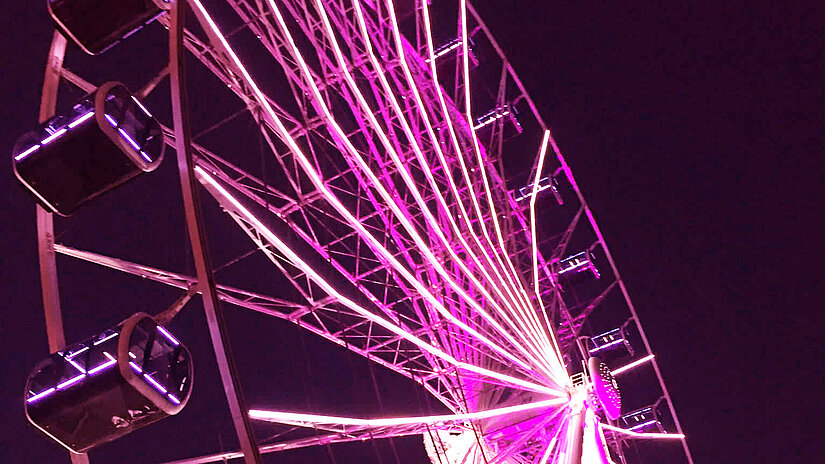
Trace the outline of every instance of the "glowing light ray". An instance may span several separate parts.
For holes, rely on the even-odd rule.
[[[509,267],[510,274],[517,284],[521,293],[529,305],[529,298],[507,253],[498,219],[498,214],[493,199],[485,167],[485,163],[480,148],[478,138],[474,130],[469,130],[473,147],[476,154],[485,194],[490,212],[490,217],[493,223],[498,243],[504,255],[503,259]],[[460,0],[460,17],[462,49],[462,63],[464,79],[465,107],[467,122],[472,128],[472,114],[470,94],[470,85],[468,45],[467,19],[466,15],[467,11],[466,0]],[[528,316],[533,316],[531,319],[540,333],[541,322],[535,317],[535,311],[527,311]],[[548,341],[547,348],[552,349]]]
[[[634,368],[653,359],[655,357],[654,353],[644,357],[638,360],[616,369],[611,372],[612,375],[615,376]]]
[[[486,228],[482,226],[480,228],[488,245],[494,252],[496,260],[504,274],[509,284],[508,291],[510,286],[515,293],[515,296],[529,312],[533,310],[530,304],[526,294],[523,290],[519,291],[521,285],[520,282],[516,283],[517,278],[508,271],[506,266],[496,248]],[[428,50],[430,54],[430,62],[431,70],[443,111],[448,114],[444,100],[443,93],[441,88],[437,81],[437,73],[432,56],[432,35],[429,22],[429,11],[426,4],[422,4],[424,11],[425,26],[427,33]],[[483,215],[476,197],[475,189],[469,175],[466,164],[462,156],[457,156],[463,175],[464,179],[471,193],[470,197],[472,201],[473,207],[479,219],[483,219]],[[450,138],[457,153],[461,153],[461,148],[452,125],[448,123],[448,129],[450,132]],[[467,57],[466,38],[464,38],[463,56]],[[475,134],[472,130],[470,121],[469,130],[474,138]],[[479,165],[483,173],[484,164]],[[549,349],[549,343],[546,347]],[[464,70],[468,69],[467,65]],[[479,147],[474,145],[476,149]]]
[[[264,111],[262,115],[267,118],[295,158],[317,190],[321,192],[339,212],[347,218],[357,230],[376,241],[359,222],[355,220],[326,186],[319,175],[288,132],[266,97],[254,81],[199,0],[192,0],[191,5],[199,21],[215,45],[220,44],[220,48],[229,56],[244,82],[252,92]],[[458,361],[444,352],[410,335],[400,328],[362,308],[336,291],[325,282],[323,288],[333,291],[332,295],[336,296],[343,304],[350,305],[363,316],[381,325],[415,344],[429,353],[459,368],[485,376],[495,378],[509,384],[535,391],[543,392],[556,396],[562,392],[538,384]],[[323,281],[315,272],[307,267],[305,273]],[[405,277],[412,277],[406,269],[401,266],[400,273],[406,273]],[[426,289],[424,295],[428,295],[434,302],[439,303]],[[416,279],[412,278],[410,283],[419,284]],[[270,0],[270,6],[276,11],[275,5]],[[290,249],[290,255],[298,258]],[[272,239],[276,237],[270,233]]]
[[[430,58],[429,62],[431,75],[441,108],[448,122],[447,126],[452,144],[457,153],[461,153],[461,148],[456,135],[440,84],[438,83],[437,70],[435,64],[432,37],[427,2],[422,3],[427,45]],[[471,192],[470,196],[475,211],[479,218],[483,217],[476,197],[475,190],[469,176],[466,165],[462,156],[457,156],[462,171],[464,180]],[[459,199],[458,204],[462,211],[462,216],[480,249],[484,249],[476,236],[472,231],[472,226],[469,222],[469,217],[457,192],[457,188],[450,177],[452,193]],[[485,227],[480,227],[487,243],[496,255],[496,261],[504,272],[505,266],[497,252]],[[509,285],[504,284],[506,291],[512,295],[510,288],[511,285],[519,296],[513,296],[532,310],[521,294],[517,291],[510,275],[505,272]],[[445,160],[440,158],[444,170],[450,170]],[[498,267],[490,264],[495,273],[501,278]],[[489,256],[485,252],[484,257],[489,260]]]
[[[539,303],[542,313],[546,315],[546,309],[542,298],[539,286],[538,247],[538,237],[536,229],[536,204],[539,182],[543,168],[550,136],[550,130],[545,130],[541,144],[533,184],[533,188],[529,206],[530,212],[531,240],[533,272],[533,278],[535,297]],[[550,337],[553,344],[554,351],[558,360],[562,360],[562,355],[555,336]]]
[[[430,68],[432,79],[439,101],[454,150],[458,156],[462,150],[455,131],[449,109],[447,108],[442,88],[438,80],[438,75],[435,63],[431,28],[429,18],[429,10],[426,2],[422,2],[422,6]],[[467,227],[480,249],[485,251],[484,256],[488,261],[496,275],[505,282],[499,271],[507,271],[484,226],[480,228],[490,249],[495,255],[497,266],[492,262],[486,252],[486,248],[481,243],[473,231],[473,227],[469,220],[469,215],[464,207],[463,203],[451,176],[448,176],[453,194],[457,198],[457,203],[462,212],[462,217]],[[470,192],[470,198],[477,216],[482,221],[483,216],[476,198],[476,194],[463,157],[457,156],[464,180]],[[505,284],[506,291],[516,301],[525,302],[517,294],[513,294],[510,287],[515,288],[509,274]],[[440,157],[439,159],[444,169],[450,171],[447,161]]]
[[[314,81],[313,76],[296,44],[277,5],[271,0],[269,5],[292,51],[292,55],[311,89],[315,104],[319,107],[339,141],[346,147],[348,152],[371,181],[381,196],[410,234],[421,252],[425,255],[432,266],[456,292],[463,295],[468,303],[483,311],[480,305],[457,285],[415,229],[407,216],[389,194],[349,140],[332,115]],[[442,316],[492,349],[529,371],[534,369],[489,338],[457,318],[408,270],[371,234],[330,191],[327,200],[369,244],[380,255],[398,271]]]
[[[455,251],[441,230],[437,221],[428,208],[405,165],[399,158],[396,151],[379,124],[360,90],[352,78],[323,6],[320,1],[316,0],[316,7],[324,25],[342,74],[376,133],[384,146],[431,227],[455,262],[465,273],[468,278],[490,303],[496,307],[506,316],[503,310],[488,292],[482,283],[478,281]],[[458,285],[439,261],[435,257],[423,241],[417,244],[430,259],[439,274],[465,301],[470,306],[506,338],[512,344],[534,362],[538,368],[542,368],[541,354],[536,353],[531,354],[515,340],[513,336],[500,325],[498,321],[483,309],[474,298]],[[356,6],[367,51],[384,89],[391,96],[391,91],[369,41],[360,9]],[[399,120],[406,135],[411,142],[414,151],[420,161],[424,157],[395,98],[391,97],[393,107],[399,116]],[[424,171],[430,180],[451,222],[455,224],[430,172],[426,168]],[[389,194],[379,185],[375,185],[379,193],[390,206],[397,208]],[[411,224],[407,223],[409,233],[417,235]],[[366,172],[375,183],[380,181],[370,172]],[[552,378],[552,371],[547,369],[546,373]],[[467,246],[462,236],[457,234],[461,241]],[[564,382],[556,382],[560,386]]]
[[[339,302],[357,313],[362,317],[375,323],[414,344],[421,349],[438,358],[458,368],[500,381],[509,385],[558,397],[566,397],[566,393],[545,386],[470,364],[459,361],[444,351],[429,344],[400,327],[362,307],[339,292],[272,232],[256,217],[218,183],[200,166],[196,166],[195,171],[201,181],[209,187],[210,193],[216,194],[229,202],[239,216],[254,227],[257,233],[274,247],[288,260],[303,272],[324,291]],[[226,207],[230,205],[221,204]]]
[[[307,427],[308,426],[330,424],[346,426],[381,427],[405,425],[428,425],[475,420],[487,419],[531,410],[549,408],[562,405],[567,402],[567,397],[535,402],[468,413],[425,416],[372,419],[367,419],[275,411],[257,410],[249,410],[249,417],[253,419]],[[552,414],[556,414],[563,409],[556,408]]]
[[[398,114],[406,135],[412,141],[415,152],[424,173],[430,183],[437,198],[443,209],[446,213],[452,228],[464,247],[483,273],[488,281],[493,282],[485,267],[480,262],[478,258],[469,246],[458,229],[458,227],[431,173],[432,170],[419,148],[406,120],[403,116],[403,113],[385,77],[385,72],[373,52],[362,11],[360,7],[360,2],[356,0],[354,3],[362,34],[364,37],[366,48],[379,78],[392,103],[395,110]],[[406,57],[400,32],[395,15],[393,3],[389,0],[388,3],[388,16],[393,29],[396,49],[399,57],[398,61],[400,65],[416,103],[414,106],[418,111],[422,119],[425,123],[426,130],[432,143],[435,152],[441,160],[446,172],[449,171],[444,160],[440,145],[434,132],[428,116],[416,82],[412,76],[406,61]],[[515,330],[521,336],[523,332],[536,338],[534,333],[528,328],[523,325],[519,328],[515,327],[511,320],[505,312],[501,311],[500,314]],[[469,271],[464,264],[462,260],[456,261],[475,283],[475,278]],[[483,292],[487,299],[500,308],[497,304],[484,289]],[[400,163],[399,169],[407,170],[403,163]],[[445,114],[446,120],[450,125],[449,115]],[[448,246],[447,249],[454,255],[452,248]],[[499,289],[498,293],[500,297],[505,298]],[[553,368],[548,365],[551,371],[551,377],[553,377]],[[538,353],[539,357],[546,360],[542,354]],[[474,233],[470,227],[470,232],[475,237]],[[493,285],[494,288],[498,290],[499,286]],[[459,203],[461,198],[456,198]],[[423,204],[422,209],[427,208]],[[514,309],[511,305],[509,309]],[[564,384],[564,380],[559,383]],[[439,235],[444,241],[443,236]],[[518,318],[518,314],[514,314]],[[524,335],[520,338],[524,339]]]
[[[604,423],[600,423],[601,430],[608,430],[635,438],[642,439],[668,439],[681,440],[685,438],[685,435],[680,433],[642,433],[617,427]]]

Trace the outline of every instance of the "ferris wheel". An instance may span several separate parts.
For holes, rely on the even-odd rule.
[[[599,228],[548,127],[489,30],[469,1],[328,0],[143,2],[133,10],[101,7],[106,2],[50,1],[50,11],[61,32],[54,35],[47,67],[39,128],[20,139],[13,156],[16,175],[38,201],[39,256],[51,356],[31,376],[25,401],[31,422],[70,450],[73,463],[89,462],[86,450],[182,410],[193,388],[191,364],[184,337],[166,330],[194,295],[201,294],[220,376],[240,449],[173,460],[169,463],[266,462],[278,453],[308,447],[416,436],[431,463],[473,464],[693,462],[655,356]],[[297,407],[282,411],[248,404],[229,342],[222,307],[231,305],[287,322],[409,380],[440,405],[427,415],[373,417],[354,409],[347,416]],[[153,176],[167,151],[176,153],[194,275],[168,269],[99,251],[55,241],[53,212],[67,217],[132,178]],[[154,317],[139,314],[82,342],[66,344],[57,286],[56,253],[180,290],[180,300]],[[154,21],[169,29],[170,63],[133,93],[120,83],[102,84],[63,65],[68,37],[88,53],[99,54],[121,41],[142,41],[137,29]],[[134,386],[146,407],[106,418],[96,430],[67,441],[55,427],[43,425],[108,371],[113,381]],[[208,251],[207,232],[230,225],[238,230],[223,252]],[[62,81],[87,93],[68,110],[58,112],[57,90]],[[278,281],[264,280],[263,264],[277,271]],[[89,24],[110,16],[110,30]],[[160,92],[168,76],[171,98]],[[251,125],[256,137],[237,135]],[[164,121],[163,101],[172,107]],[[225,257],[217,267],[209,256]],[[90,399],[83,408],[102,407]],[[169,358],[169,366],[151,364]]]

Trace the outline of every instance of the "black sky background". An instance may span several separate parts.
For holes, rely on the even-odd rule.
[[[820,462],[825,439],[820,429],[823,410],[823,249],[823,127],[822,6],[813,2],[781,6],[732,3],[609,3],[481,2],[476,6],[505,50],[551,128],[593,210],[630,291],[660,363],[697,463],[758,462]],[[4,306],[2,322],[3,372],[0,412],[0,454],[2,462],[67,462],[64,452],[28,425],[22,413],[22,391],[27,372],[47,351],[39,292],[33,205],[16,185],[9,161],[0,172],[2,227],[0,273]],[[15,138],[36,123],[42,72],[51,34],[44,3],[4,4],[3,63],[4,113],[0,147],[10,154]],[[186,456],[170,451],[169,458]]]

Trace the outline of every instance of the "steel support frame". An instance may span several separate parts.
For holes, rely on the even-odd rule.
[[[184,22],[187,4],[185,0],[176,0],[170,12],[169,43],[171,96],[175,134],[176,155],[188,233],[198,278],[197,288],[201,294],[209,331],[230,413],[246,464],[261,464],[261,457],[247,412],[247,408],[229,343],[229,337],[217,294],[210,258],[206,246],[206,239],[196,186],[188,116],[188,99],[185,85]]]

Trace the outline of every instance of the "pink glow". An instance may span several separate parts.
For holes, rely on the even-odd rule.
[[[399,54],[401,67],[404,72],[407,81],[411,89],[416,100],[416,106],[422,118],[426,123],[428,134],[444,169],[449,170],[447,164],[444,160],[439,143],[433,131],[427,114],[424,110],[424,104],[418,91],[417,86],[409,70],[402,45],[403,41],[396,21],[392,0],[388,1],[389,9],[388,7],[390,21],[393,27],[393,32],[395,40],[397,53]],[[427,37],[428,51],[432,59],[430,67],[435,87],[439,93],[439,98],[441,102],[445,118],[451,130],[451,136],[455,136],[452,126],[452,122],[447,111],[446,111],[440,86],[437,81],[437,70],[434,65],[435,60],[432,54],[432,38],[429,26],[429,20],[427,6],[423,5],[425,20],[425,28],[427,32]],[[536,349],[539,349],[538,357],[544,361],[549,361],[546,356],[546,352],[538,348],[541,344],[538,340],[543,340],[546,334],[542,329],[529,328],[524,324],[526,321],[519,319],[520,312],[513,314],[519,321],[523,323],[521,328],[515,331],[520,334],[523,331],[532,336],[537,343]],[[563,368],[556,371],[553,375],[554,367],[561,367],[560,357],[557,359],[551,359],[557,363],[552,362],[547,366],[550,370],[551,377],[555,377],[555,380],[561,384],[565,384],[567,377],[566,372]],[[472,230],[472,228],[466,216],[466,210],[463,209],[463,205],[458,201],[459,206],[461,206],[469,230],[479,247],[483,249],[479,240]],[[451,220],[451,224],[456,232],[456,234],[460,239],[466,250],[471,250],[458,230],[455,222]],[[492,280],[475,255],[471,253],[472,258],[474,259],[479,268],[483,270],[485,277],[492,282]],[[420,159],[425,172],[429,172],[430,168],[422,154],[419,159]],[[366,36],[366,29],[359,9],[358,10],[362,32]],[[514,328],[515,328],[507,315],[503,314],[506,321]],[[457,141],[454,140],[459,159],[461,159],[460,150],[457,146]],[[452,178],[448,176],[451,183],[451,187],[455,187]],[[460,198],[454,188],[454,193],[457,199]],[[527,311],[533,311],[533,308],[528,306]],[[434,190],[438,193],[437,187],[433,184]],[[441,202],[443,199],[439,193],[438,197]],[[449,214],[449,210],[445,205],[444,208]],[[383,79],[383,74],[379,73],[379,77]],[[491,249],[495,249],[490,242]],[[484,169],[483,164],[479,169]],[[499,296],[503,297],[499,290]],[[380,69],[380,65],[375,66]],[[448,247],[451,251],[453,247]],[[488,263],[492,266],[492,262]],[[517,304],[515,300],[512,301]]]
[[[372,419],[365,419],[309,414],[259,410],[249,410],[249,418],[265,421],[306,426],[326,424],[372,427],[378,427],[419,424],[434,424],[484,419],[537,409],[549,408],[567,403],[567,398],[557,398],[559,399],[548,400],[469,413],[426,416]]]
[[[338,292],[334,287],[321,277],[292,250],[265,226],[256,217],[200,167],[196,165],[195,172],[223,198],[230,202],[237,212],[248,223],[291,262],[330,295],[334,297],[341,303],[366,319],[375,323],[411,342],[423,350],[456,367],[499,380],[505,383],[531,390],[546,393],[552,396],[567,396],[564,392],[541,385],[459,361],[445,352],[427,343],[400,327],[374,314]]]
[[[270,6],[291,49],[294,57],[312,91],[314,102],[324,115],[329,125],[337,135],[339,142],[345,145],[347,150],[362,170],[371,180],[375,188],[408,231],[422,252],[436,271],[458,292],[464,296],[466,301],[478,311],[483,312],[481,306],[455,283],[415,229],[406,214],[402,211],[369,168],[333,117],[324,101],[300,52],[295,43],[277,6],[270,0]],[[532,368],[490,339],[457,318],[408,270],[364,227],[324,185],[315,186],[329,199],[330,203],[364,239],[414,287],[442,316],[500,354],[530,371]],[[398,164],[402,164],[393,151],[389,152]],[[339,62],[343,59],[337,46],[334,51],[339,55]],[[351,80],[349,73],[345,72],[344,77]],[[404,176],[407,172],[402,168],[399,172]],[[413,183],[412,192],[417,193]],[[386,146],[392,147],[387,139]],[[404,180],[412,183],[409,177]],[[437,226],[434,217],[433,224]],[[364,112],[371,115],[370,111]],[[353,81],[352,86],[356,87]],[[488,316],[490,320],[495,320]]]
[[[51,135],[47,137],[40,142],[41,145],[45,145],[60,137],[66,133],[68,129],[64,128],[59,130]]]
[[[442,110],[448,121],[451,121],[440,85],[437,80],[437,71],[433,54],[432,36],[429,18],[428,6],[425,1],[422,5],[428,52],[430,56],[430,70]],[[470,197],[478,217],[483,218],[477,201],[475,192],[462,156],[460,156],[461,150],[453,127],[451,123],[447,125],[451,140],[456,151],[465,182],[472,193]],[[521,302],[524,307],[528,309],[529,314],[534,316],[535,313],[522,289],[522,294],[517,291],[512,275],[504,271],[510,286],[505,285],[505,290],[516,300]],[[524,321],[530,320],[536,324],[532,329],[520,329],[530,334],[538,334],[539,338],[544,340],[545,350],[549,352],[549,345],[546,341],[547,334],[538,327],[540,323],[531,319],[522,312],[519,313],[525,317]],[[481,227],[482,232],[491,249],[495,252],[496,259],[503,270],[505,270],[505,266],[496,250],[485,227]],[[556,378],[567,378],[567,374],[562,365],[559,358],[556,368]],[[472,227],[468,220],[468,216],[460,200],[458,203],[468,228],[472,233]],[[462,37],[464,48],[464,57],[467,57],[466,44],[466,34]],[[454,191],[454,195],[459,198],[454,184],[450,178],[451,186]],[[480,248],[484,249],[474,233],[473,237]],[[501,279],[498,269],[490,262],[492,268]],[[445,161],[439,157],[445,169],[448,169]],[[516,296],[510,291],[511,287],[516,291]],[[479,168],[484,170],[483,162]],[[490,259],[485,253],[485,258]],[[470,131],[475,138],[474,132]],[[470,82],[466,82],[467,87]],[[475,145],[476,150],[479,146]]]
[[[612,375],[616,376],[617,375],[632,369],[653,359],[656,355],[651,354],[638,360],[612,371]]]
[[[450,134],[450,139],[456,152],[458,161],[462,171],[464,180],[470,192],[470,197],[476,214],[479,219],[483,218],[473,184],[470,179],[464,159],[460,155],[462,151],[455,132],[449,110],[447,108],[442,89],[438,81],[437,72],[433,55],[432,33],[429,18],[429,12],[427,2],[422,2],[422,8],[426,34],[428,53],[430,57],[430,67],[432,79],[438,96],[442,111],[448,123],[447,127]],[[495,258],[498,264],[505,273],[509,285],[505,285],[505,289],[515,301],[521,302],[525,307],[529,307],[527,300],[522,298],[516,289],[512,277],[506,272],[506,268],[494,246],[486,228],[482,226],[481,230],[490,249],[495,254]],[[458,205],[461,209],[464,220],[468,228],[480,249],[485,249],[472,231],[472,226],[469,221],[469,216],[459,199]],[[499,279],[503,279],[499,270],[492,262],[485,251],[485,256]],[[451,185],[455,198],[460,198],[455,188],[455,184],[450,176]],[[444,168],[448,169],[447,164],[444,160],[440,159]],[[516,293],[512,294],[511,287]]]
[[[508,278],[518,275],[507,253],[498,219],[498,213],[492,198],[492,194],[486,172],[484,159],[481,150],[477,135],[474,130],[469,130],[475,152],[490,213],[499,246],[504,254],[504,259],[509,269]],[[466,0],[460,0],[460,20],[462,43],[462,64],[464,80],[465,106],[465,115],[468,125],[472,126],[472,115],[470,89],[468,38],[467,23],[467,9]],[[527,303],[530,308],[529,299],[520,281],[515,279],[516,287]],[[530,319],[536,329],[540,331],[540,322],[536,316],[535,311],[529,311],[528,315],[534,317]],[[552,348],[548,342],[546,348],[549,352]]]
[[[348,70],[346,62],[336,40],[321,3],[316,0],[316,7],[320,14],[344,77],[358,100],[365,117],[369,119],[387,151],[434,232],[458,265],[481,293],[496,307],[505,320],[509,320],[507,314],[467,267],[455,251],[441,230],[436,219],[429,210],[405,165],[398,157],[396,152],[374,115]],[[393,210],[433,267],[446,282],[477,312],[538,366],[542,366],[541,356],[538,351],[532,355],[523,347],[491,316],[462,288],[458,285],[431,251],[404,214],[353,148],[352,153],[389,207]],[[458,230],[456,223],[437,187],[421,150],[417,143],[385,77],[383,70],[371,47],[362,12],[357,1],[356,11],[368,54],[382,86],[387,94],[405,133],[432,187],[458,238],[467,250],[470,249]],[[403,58],[403,52],[398,41],[399,52],[402,58],[400,62],[419,105],[423,104]],[[453,323],[460,324],[446,308],[442,310],[437,306],[441,314]],[[498,351],[529,370],[533,369],[509,354]],[[428,129],[436,149],[440,150],[427,120]],[[401,41],[396,28],[396,40]],[[467,330],[466,326],[461,322],[462,329]],[[546,372],[552,376],[551,371]]]

